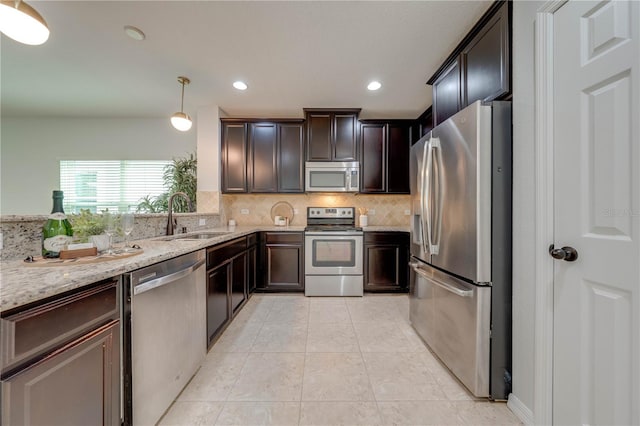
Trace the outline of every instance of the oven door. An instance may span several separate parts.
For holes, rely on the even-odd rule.
[[[305,232],[305,275],[363,275],[363,234],[359,233],[329,232]]]

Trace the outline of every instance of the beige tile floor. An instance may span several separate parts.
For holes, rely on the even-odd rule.
[[[465,389],[428,350],[408,322],[409,301],[407,295],[368,295],[362,298],[306,298],[301,295],[257,295],[253,296],[209,352],[201,368],[161,420],[161,425],[512,425],[520,423],[504,403],[475,400]]]

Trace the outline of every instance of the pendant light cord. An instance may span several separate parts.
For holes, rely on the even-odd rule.
[[[183,79],[181,82],[182,86],[181,95],[181,112],[185,112],[183,111],[184,93],[184,89],[185,83]]]

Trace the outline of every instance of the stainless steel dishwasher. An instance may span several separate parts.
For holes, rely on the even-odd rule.
[[[125,275],[124,284],[124,366],[125,424],[143,426],[156,424],[199,367],[206,354],[206,293],[205,250],[200,250],[140,269]]]

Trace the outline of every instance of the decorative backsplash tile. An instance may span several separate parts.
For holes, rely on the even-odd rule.
[[[374,195],[352,194],[223,194],[222,199],[224,224],[230,219],[235,219],[238,225],[267,224],[272,224],[271,209],[278,201],[286,201],[297,211],[290,225],[306,226],[306,207],[348,207],[365,208],[369,210],[368,219],[368,226],[384,225],[389,226],[409,226],[411,216],[405,215],[405,211],[410,209],[410,195]]]

